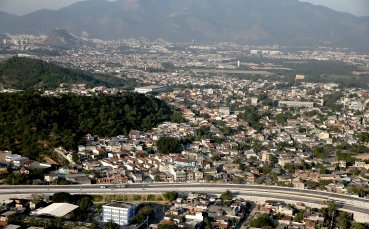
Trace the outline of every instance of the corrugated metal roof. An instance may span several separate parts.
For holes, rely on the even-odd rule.
[[[79,207],[78,205],[75,205],[67,203],[54,203],[44,208],[40,209],[33,213],[36,215],[49,215],[57,217],[62,217],[73,211]]]

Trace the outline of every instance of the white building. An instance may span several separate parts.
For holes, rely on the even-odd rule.
[[[361,103],[363,102],[357,101],[352,101],[349,106],[349,109],[354,110],[362,110],[366,107]]]
[[[279,101],[279,106],[282,107],[280,106],[295,107],[305,107],[310,108],[314,107],[314,103],[313,102],[309,102],[293,101]]]
[[[136,206],[137,205],[128,203],[122,202],[111,202],[107,204],[102,206],[103,210],[103,222],[107,222],[112,221],[122,226],[124,225],[128,225],[130,222],[131,216],[132,218],[135,214],[136,210]]]
[[[257,55],[261,53],[261,51],[259,50],[250,50],[250,54],[255,55]]]
[[[148,86],[135,88],[135,92],[140,93],[146,94],[147,93],[157,92],[161,92],[166,90],[166,87],[164,86],[150,85],[152,86]]]
[[[32,215],[35,215],[39,216],[41,215],[59,217],[65,217],[68,215],[69,215],[75,211],[80,206],[67,203],[54,203],[46,207],[38,209],[32,212]]]
[[[9,156],[11,157],[9,158],[7,157],[6,161],[12,163],[14,166],[19,167],[23,166],[28,160],[29,162],[29,158],[27,157],[23,157],[19,155],[18,155],[14,157],[12,157],[10,156],[14,156],[14,155]]]

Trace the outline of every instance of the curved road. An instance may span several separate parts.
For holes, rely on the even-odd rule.
[[[342,209],[354,212],[369,214],[369,199],[366,199],[352,196],[321,191],[272,186],[237,184],[196,183],[162,183],[140,184],[134,183],[136,184],[116,185],[30,185],[21,185],[19,186],[5,185],[0,186],[0,195],[35,194],[33,193],[50,194],[57,192],[68,192],[74,194],[105,194],[134,193],[160,193],[168,191],[191,192],[202,192],[220,194],[226,190],[231,190],[239,195],[260,197],[296,201],[324,205],[328,199],[332,199],[337,201]]]

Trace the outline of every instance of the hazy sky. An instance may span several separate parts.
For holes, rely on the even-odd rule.
[[[76,2],[80,1],[82,0],[0,0],[0,11],[8,12],[20,15],[28,13],[36,10],[45,8],[52,9],[58,9]],[[339,11],[352,13],[352,14],[360,16],[369,16],[369,0],[301,0],[299,1],[310,2],[319,5],[323,5]]]

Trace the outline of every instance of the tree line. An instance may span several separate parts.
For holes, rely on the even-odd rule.
[[[31,158],[36,158],[43,151],[52,147],[64,146],[67,149],[76,149],[77,145],[82,143],[83,136],[89,133],[109,137],[126,134],[132,129],[143,130],[148,130],[162,122],[170,120],[173,113],[170,107],[164,102],[151,96],[146,96],[134,93],[125,93],[113,96],[108,95],[94,96],[89,97],[85,96],[70,95],[54,96],[42,96],[41,94],[32,92],[33,93],[16,93],[12,94],[6,93],[0,94],[0,149],[11,150],[16,153],[20,153]]]
[[[95,75],[84,71],[67,68],[40,60],[21,57],[12,57],[0,63],[0,84],[4,87],[24,90],[41,89],[50,89],[59,87],[60,83],[75,84],[86,84],[89,86],[96,86],[100,85],[109,86],[123,86],[125,82],[116,78],[103,75]]]

